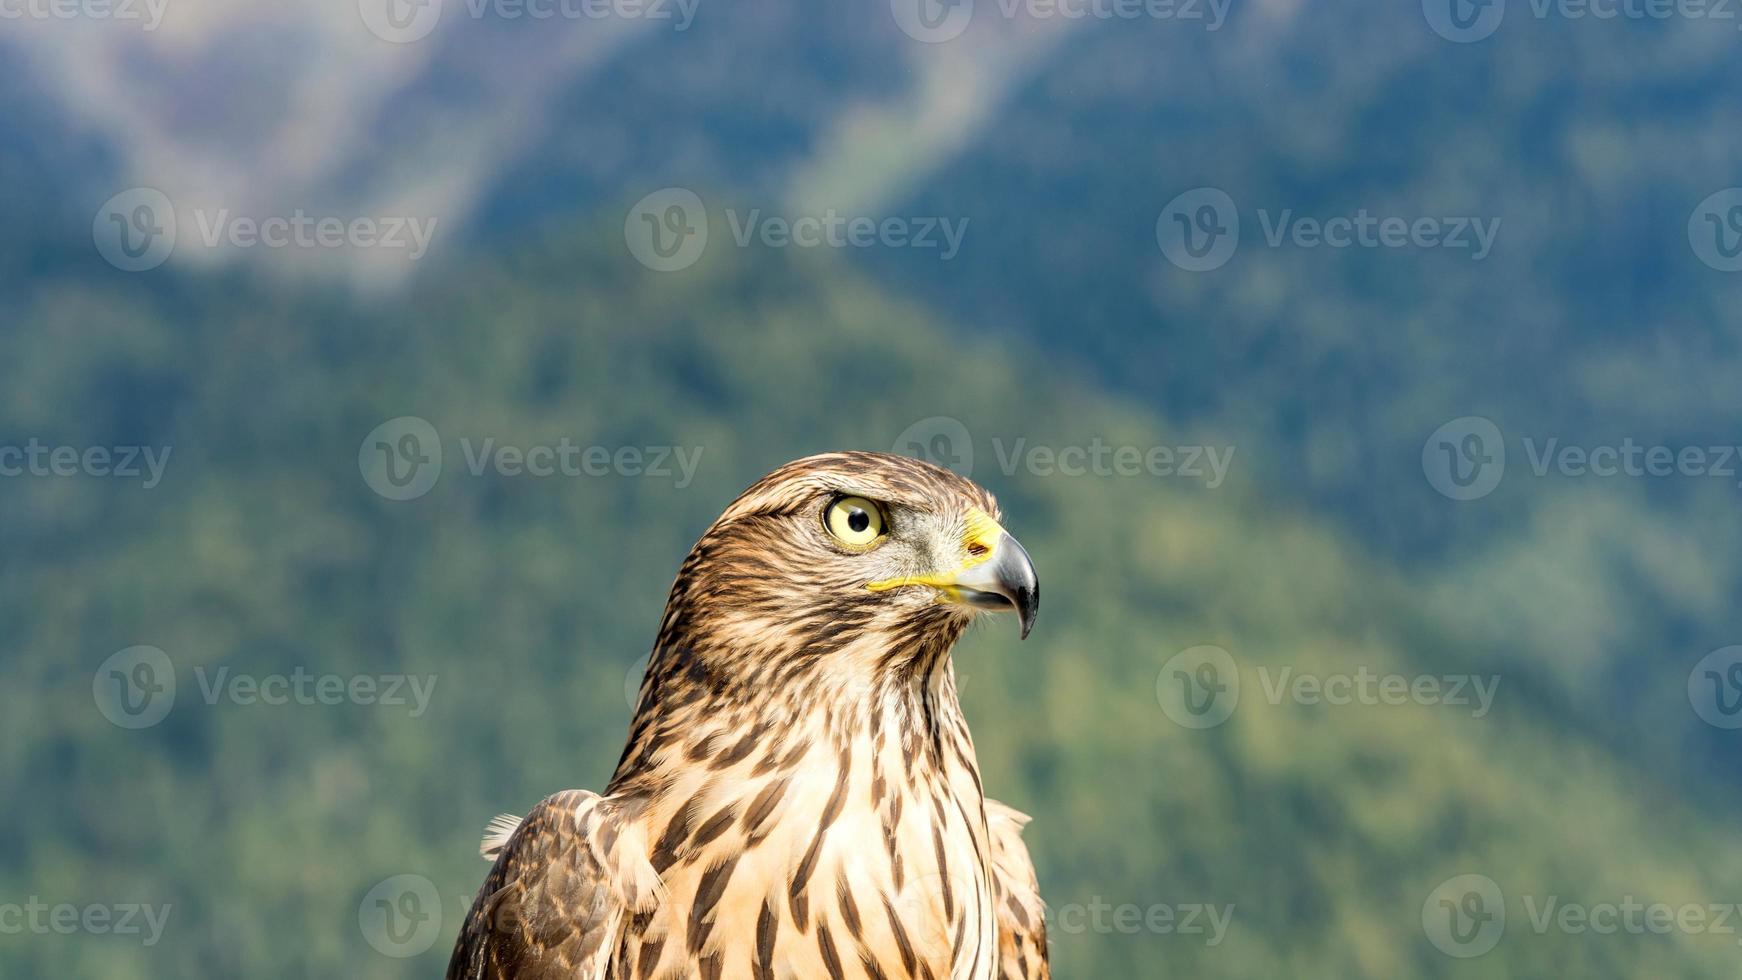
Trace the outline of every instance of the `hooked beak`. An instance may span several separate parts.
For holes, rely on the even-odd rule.
[[[1031,631],[1038,610],[1039,592],[1037,575],[1029,555],[1019,542],[984,512],[976,510],[970,514],[964,545],[969,558],[961,567],[951,572],[932,575],[910,576],[868,583],[870,591],[883,591],[907,585],[927,585],[939,590],[944,600],[983,609],[1015,612],[1019,620],[1021,638],[1025,639]]]

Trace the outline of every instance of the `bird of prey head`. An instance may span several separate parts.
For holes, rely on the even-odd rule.
[[[692,548],[673,585],[622,758],[604,796],[574,789],[550,796],[526,817],[493,823],[483,851],[496,862],[467,921],[448,973],[453,980],[866,976],[1041,980],[1048,976],[1044,916],[1031,863],[1019,836],[1026,817],[986,797],[949,665],[949,650],[975,615],[1013,612],[1025,638],[1039,608],[1038,583],[1027,552],[1000,526],[998,506],[984,489],[935,465],[899,456],[849,451],[815,456],[780,467],[737,497]]]
[[[908,671],[933,667],[975,615],[988,611],[1014,612],[1023,638],[1031,631],[1040,602],[1036,571],[1025,549],[1000,524],[997,503],[986,490],[946,469],[909,457],[867,452],[841,452],[803,458],[771,472],[733,502],[694,547],[674,586],[654,656],[693,658],[711,672],[725,672],[760,684],[801,675],[805,665],[835,661],[866,669]]]

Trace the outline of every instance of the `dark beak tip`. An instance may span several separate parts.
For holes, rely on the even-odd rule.
[[[1006,541],[1009,546],[1003,572],[1008,591],[1006,592],[1019,618],[1021,640],[1026,640],[1032,630],[1039,608],[1039,583],[1032,560],[1024,547],[1012,537],[1006,535]]]
[[[1038,611],[1038,586],[1033,586],[1020,592],[1014,604],[1019,617],[1020,627],[1020,640],[1026,640],[1032,630]]]

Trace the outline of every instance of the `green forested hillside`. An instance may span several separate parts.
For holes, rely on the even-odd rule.
[[[958,418],[974,437],[976,477],[991,486],[1040,569],[1046,599],[1028,643],[999,621],[973,633],[956,660],[991,793],[1036,817],[1027,835],[1054,913],[1058,976],[1309,977],[1721,977],[1735,972],[1734,936],[1536,933],[1524,901],[1718,903],[1742,893],[1728,810],[1604,721],[1601,696],[1580,700],[1577,629],[1644,632],[1648,611],[1564,570],[1546,574],[1527,555],[1571,555],[1625,523],[1630,555],[1677,547],[1615,493],[1568,496],[1556,522],[1520,524],[1516,544],[1427,578],[1372,555],[1326,519],[1243,478],[1274,446],[1240,441],[1228,482],[1214,490],[1184,478],[1003,474],[993,439],[1055,446],[1227,444],[1228,433],[1170,431],[1136,403],[1117,400],[1018,342],[971,335],[813,255],[720,248],[684,276],[653,276],[630,259],[611,220],[497,261],[454,259],[403,295],[344,298],[223,273],[204,278],[105,275],[39,282],[0,343],[0,398],[8,443],[173,445],[161,486],[85,478],[12,479],[1,484],[0,809],[0,895],[172,905],[162,940],[150,949],[120,936],[0,936],[4,976],[410,977],[439,975],[462,911],[486,870],[475,849],[485,820],[563,787],[602,787],[629,719],[623,691],[651,638],[670,578],[688,545],[740,488],[781,461],[826,448],[888,448],[916,420]],[[668,478],[472,476],[461,441],[534,446],[569,438],[579,445],[692,447],[702,454],[692,484]],[[234,674],[434,675],[427,712],[389,705],[205,703],[201,685],[222,667]],[[1271,704],[1264,692],[1279,674],[1355,674],[1499,676],[1491,711],[1445,705]],[[403,503],[373,493],[358,470],[359,445],[376,425],[401,415],[425,418],[441,433],[445,468],[433,491]],[[1468,872],[1492,877],[1507,894],[1507,932],[1484,957],[1443,956],[1424,935],[1421,908],[1439,882]],[[93,704],[93,675],[110,655],[139,643],[163,649],[176,667],[177,704],[160,724],[134,732],[112,725]],[[1240,666],[1241,702],[1225,725],[1198,731],[1174,723],[1158,698],[1170,657],[1200,644],[1225,648]],[[402,873],[428,877],[440,894],[440,939],[407,959],[377,953],[359,927],[359,907],[375,884]],[[1681,649],[1663,651],[1632,689],[1663,727],[1639,737],[1672,753],[1693,728]],[[1087,925],[1082,910],[1097,906],[1234,906],[1224,937]],[[1560,607],[1499,620],[1462,614],[1474,600],[1500,605],[1526,581]],[[1694,580],[1677,601],[1719,603]]]

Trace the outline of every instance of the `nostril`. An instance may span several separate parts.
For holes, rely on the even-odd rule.
[[[968,554],[972,557],[979,558],[989,554],[991,549],[983,543],[978,541],[970,542],[967,548]]]

